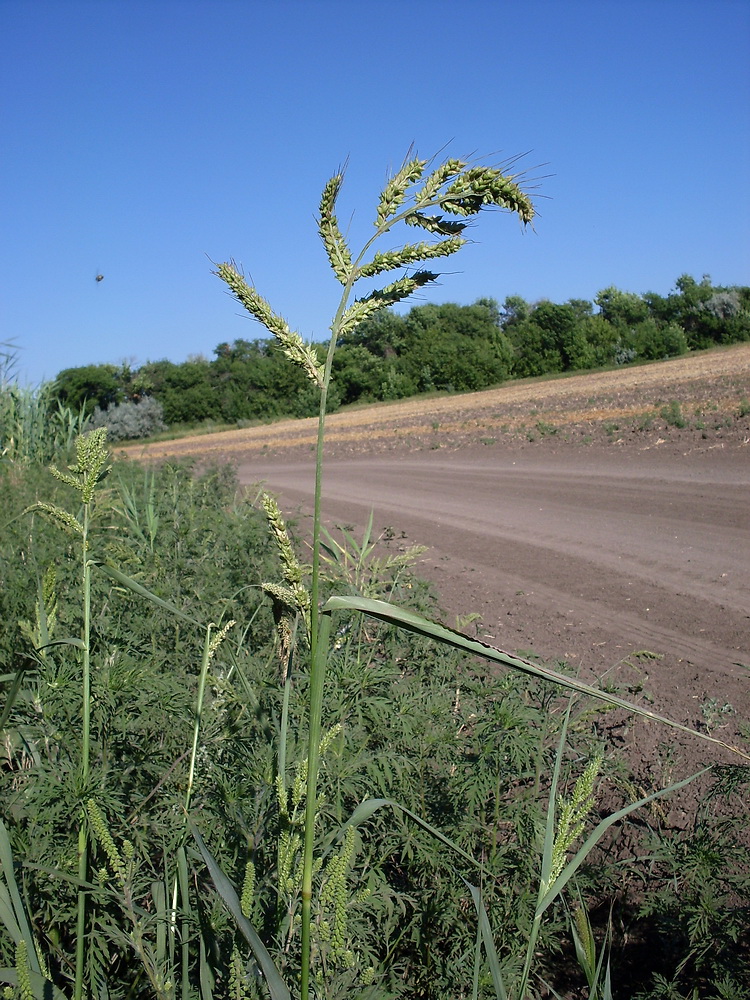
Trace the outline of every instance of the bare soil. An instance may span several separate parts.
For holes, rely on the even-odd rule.
[[[428,545],[416,569],[436,586],[447,624],[471,612],[480,614],[479,636],[507,650],[573,664],[585,679],[604,676],[623,693],[680,722],[734,742],[750,708],[750,343],[651,365],[549,380],[526,380],[477,394],[413,399],[401,403],[351,409],[328,417],[324,501],[327,523],[362,530],[373,510],[375,527],[399,545]],[[243,485],[264,484],[303,525],[310,514],[314,475],[315,420],[297,420],[128,449],[128,454],[157,459],[176,456],[235,462]],[[645,785],[674,766],[699,764],[712,753],[696,742],[685,744],[657,726],[613,717],[610,737],[627,749]]]

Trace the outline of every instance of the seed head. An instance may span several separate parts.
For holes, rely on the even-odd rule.
[[[352,266],[351,254],[343,236],[340,231],[334,209],[335,202],[343,180],[343,174],[337,174],[328,181],[321,198],[318,228],[334,273],[341,284],[346,285],[351,274]]]
[[[376,229],[385,226],[388,219],[395,215],[405,198],[408,187],[421,178],[424,169],[427,164],[426,160],[415,158],[410,161],[406,162],[386,186],[380,197],[375,223]]]

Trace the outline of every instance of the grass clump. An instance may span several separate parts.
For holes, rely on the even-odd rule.
[[[673,400],[661,408],[660,413],[667,425],[679,429],[687,427],[687,421],[682,412],[681,404],[677,400]]]

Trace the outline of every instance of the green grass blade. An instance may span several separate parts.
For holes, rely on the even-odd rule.
[[[367,598],[335,596],[328,600],[323,610],[328,613],[338,610],[355,610],[374,618],[471,654],[476,655],[519,671],[554,683],[560,686],[627,710],[635,714],[711,743],[750,761],[750,754],[723,741],[659,715],[616,696],[590,686],[575,678],[564,675],[546,666],[533,663],[443,625],[382,601]]]
[[[567,736],[572,703],[572,698],[568,705],[560,731],[560,735],[548,800],[543,851],[541,878],[542,885],[548,881],[552,867],[552,861],[555,833],[557,792]]]
[[[478,922],[477,927],[474,950],[474,963],[472,985],[472,1000],[479,1000],[479,979],[481,968],[481,950],[482,938],[481,929]]]
[[[166,963],[167,957],[167,931],[169,920],[169,914],[167,910],[166,891],[163,881],[152,881],[151,886],[151,893],[156,913],[156,945],[155,952],[157,964],[163,967]]]
[[[200,981],[200,994],[201,1000],[213,1000],[213,974],[207,956],[205,943],[201,935],[200,942],[200,949],[199,953],[200,969],[199,973]]]
[[[181,946],[182,1000],[188,1000],[190,995],[189,968],[190,943],[188,929],[188,921],[186,915],[183,919]],[[177,855],[178,878],[180,893],[182,914],[189,913],[189,885],[187,861],[185,849],[182,845],[178,850]],[[172,914],[172,919],[176,921],[176,914]],[[173,948],[174,942],[172,938],[171,947]]]
[[[503,982],[499,960],[495,946],[487,913],[481,898],[480,890],[462,878],[470,892],[477,912],[479,926],[496,994],[498,1000],[507,1000],[507,993]]]
[[[85,650],[85,644],[80,638],[74,637],[66,637],[51,641],[39,647],[37,651],[39,652],[56,646],[69,645],[81,650]]]
[[[41,975],[41,970],[37,956],[35,944],[31,929],[15,878],[11,843],[4,823],[0,819],[0,873],[4,878],[2,910],[3,921],[16,944],[22,936],[26,943],[30,970]]]
[[[139,583],[108,564],[92,559],[90,563],[114,581],[139,596],[144,598],[152,603],[187,622],[203,627],[203,623],[185,613],[174,605],[160,598],[148,590]]]
[[[234,888],[209,851],[192,821],[190,824],[193,835],[210,873],[217,890],[235,919],[238,927],[250,946],[266,980],[272,1000],[291,1000],[291,994],[282,979],[269,953],[255,930],[242,912],[240,901]]]
[[[358,826],[369,819],[377,810],[385,806],[402,812],[435,838],[467,861],[471,867],[484,872],[483,866],[454,842],[425,820],[406,807],[392,800],[383,798],[367,799],[358,806],[342,829],[342,835],[347,826]]]
[[[17,920],[8,890],[4,883],[0,881],[0,921],[7,931],[14,944],[18,942],[23,936]]]
[[[7,683],[10,679],[12,682],[11,687],[0,715],[0,730],[4,730],[20,691],[24,673],[28,669],[32,668],[32,662],[19,668],[14,674],[10,674],[0,677],[0,683]]]

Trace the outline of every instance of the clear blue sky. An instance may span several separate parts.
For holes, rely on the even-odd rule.
[[[0,276],[0,340],[14,340],[20,352],[22,381],[34,384],[74,365],[208,356],[219,342],[263,335],[224,292],[208,261],[235,257],[273,306],[307,339],[324,340],[339,292],[315,230],[314,216],[323,184],[346,158],[349,164],[338,216],[355,237],[370,230],[376,199],[390,169],[397,168],[412,143],[420,154],[478,155],[493,160],[530,150],[524,162],[541,180],[538,221],[526,234],[510,216],[483,214],[470,235],[476,241],[441,269],[451,272],[421,300],[469,303],[479,297],[590,298],[606,286],[666,294],[684,272],[725,284],[750,284],[750,4],[745,0],[580,0],[453,0],[255,0],[0,0],[0,178],[3,194]]]

